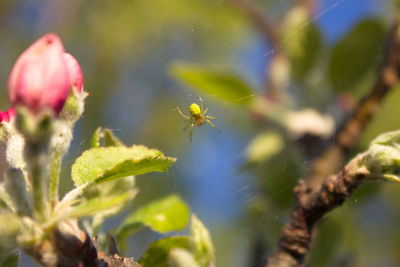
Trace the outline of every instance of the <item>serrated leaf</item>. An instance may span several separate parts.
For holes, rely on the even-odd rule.
[[[171,164],[175,162],[174,158],[164,156],[163,153],[155,149],[150,149],[144,146],[133,146],[131,147],[103,147],[93,148],[84,152],[75,162],[72,167],[72,178],[77,186],[90,182],[100,183],[128,176],[144,174],[150,172],[161,172],[166,171]]]
[[[186,203],[176,195],[171,195],[152,202],[146,205],[141,207],[125,219],[115,234],[120,243],[129,235],[143,227],[147,226],[157,232],[164,233],[181,230],[185,228],[189,222],[190,211]]]
[[[169,252],[173,249],[179,248],[189,250],[191,246],[191,239],[188,237],[180,237],[174,236],[176,237],[170,237],[158,240],[152,243],[140,259],[139,262],[143,267],[169,267],[168,262],[168,258]]]
[[[284,24],[283,33],[283,46],[292,63],[292,71],[295,77],[302,78],[311,69],[315,62],[321,47],[322,40],[322,36],[318,28],[315,23],[311,22],[308,10],[306,8],[299,6],[291,10],[287,16]]]
[[[100,127],[98,128],[97,128],[92,137],[91,142],[91,147],[94,148],[99,147],[120,146],[125,146],[125,144],[117,137],[116,137],[110,129]]]
[[[377,61],[378,57],[381,53],[385,33],[385,29],[380,20],[374,19],[365,19],[357,25],[345,36],[336,44],[332,51],[328,68],[328,78],[336,91],[342,91],[350,89],[363,79],[364,77]]]
[[[248,105],[251,101],[255,92],[247,82],[241,78],[238,74],[226,69],[208,68],[192,64],[182,63],[177,63],[171,66],[170,71],[173,77],[192,88],[202,93],[205,93],[222,101],[240,105]]]
[[[206,267],[210,265],[210,263],[214,262],[215,258],[215,252],[211,237],[208,230],[200,220],[194,215],[192,215],[191,236],[193,248],[194,255],[196,259],[200,264],[200,266]]]

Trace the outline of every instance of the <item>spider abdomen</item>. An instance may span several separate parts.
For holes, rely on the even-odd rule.
[[[200,117],[202,113],[202,111],[199,105],[195,103],[192,103],[189,107],[189,112],[191,116],[196,117]]]

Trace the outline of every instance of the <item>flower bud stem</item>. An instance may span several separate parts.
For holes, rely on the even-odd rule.
[[[24,156],[26,161],[31,180],[33,192],[33,203],[34,217],[40,221],[46,220],[49,216],[49,207],[47,185],[48,187],[48,176],[47,169],[49,158],[49,144],[48,140],[35,141],[31,140],[27,140],[25,148]]]
[[[52,152],[50,166],[50,175],[49,194],[50,200],[53,206],[56,205],[59,199],[58,191],[59,185],[60,174],[62,158],[63,158],[63,153],[58,152],[60,151],[55,151],[53,150]]]

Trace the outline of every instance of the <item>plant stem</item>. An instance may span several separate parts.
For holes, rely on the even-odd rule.
[[[48,184],[48,172],[47,168],[49,163],[49,140],[34,141],[28,139],[26,143],[24,154],[25,160],[26,161],[32,185],[33,195],[33,204],[34,218],[40,221],[44,221],[49,215],[49,209],[48,192],[47,188]]]
[[[49,167],[50,172],[49,197],[51,202],[53,206],[57,203],[59,199],[58,190],[59,186],[60,174],[61,165],[63,154],[58,151],[53,151],[52,156],[51,154],[50,169]]]

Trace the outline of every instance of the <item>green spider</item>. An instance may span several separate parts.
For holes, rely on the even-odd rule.
[[[190,143],[192,140],[193,128],[196,124],[199,127],[206,123],[213,127],[214,128],[219,132],[221,132],[218,128],[211,120],[216,119],[216,117],[210,116],[207,115],[207,112],[208,108],[204,108],[202,99],[199,96],[200,104],[200,105],[193,103],[189,106],[189,115],[185,115],[180,109],[181,108],[177,107],[177,110],[181,116],[185,119],[189,121],[188,125],[183,129],[185,130],[189,127]]]

